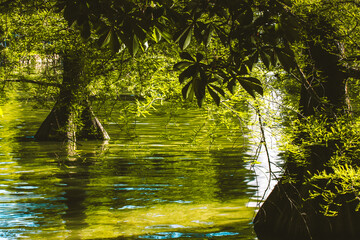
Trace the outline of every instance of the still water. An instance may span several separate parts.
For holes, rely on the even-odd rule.
[[[2,106],[3,114],[0,118],[0,239],[231,239],[256,239],[251,223],[256,208],[247,207],[256,190],[253,172],[249,170],[248,154],[250,148],[246,137],[236,133],[236,141],[226,134],[229,130],[211,128],[213,138],[209,138],[209,120],[199,111],[181,112],[175,117],[170,119],[167,114],[152,114],[146,118],[140,117],[126,128],[109,120],[105,126],[111,137],[109,142],[85,141],[79,143],[76,156],[69,156],[63,143],[32,141],[31,137],[47,114],[48,110],[33,109],[30,104],[13,101]]]

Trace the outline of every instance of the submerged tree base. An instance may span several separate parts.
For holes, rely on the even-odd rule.
[[[259,240],[321,240],[360,239],[360,212],[356,211],[356,203],[343,198],[343,205],[339,208],[337,216],[332,217],[326,216],[319,211],[319,203],[316,199],[308,200],[304,200],[308,194],[309,189],[304,185],[297,186],[289,183],[278,183],[259,210],[254,220],[254,228]]]
[[[110,139],[108,134],[98,119],[95,115],[90,106],[87,106],[82,110],[79,118],[77,118],[75,113],[63,108],[55,106],[47,117],[41,125],[34,137],[39,141],[65,141],[76,142],[76,139],[101,140],[106,140]]]

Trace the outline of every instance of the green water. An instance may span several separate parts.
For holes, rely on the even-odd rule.
[[[52,142],[35,142],[30,139],[47,114],[48,110],[33,109],[30,104],[13,101],[2,106],[3,116],[0,116],[0,239],[252,239],[256,239],[251,223],[256,208],[246,207],[257,189],[249,183],[254,181],[254,177],[247,164],[249,144],[244,136],[226,136],[226,130],[211,128],[213,138],[209,137],[211,121],[199,111],[180,111],[178,115],[170,119],[167,114],[152,114],[146,118],[140,117],[125,127],[110,121],[105,126],[111,137],[109,142],[84,141],[79,143],[77,156],[68,156],[64,143]]]

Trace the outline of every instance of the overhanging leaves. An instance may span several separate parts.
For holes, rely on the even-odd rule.
[[[213,99],[217,105],[218,107],[220,103],[220,98],[217,93],[214,93],[216,92],[212,90],[211,87],[208,86],[207,89],[209,91],[210,95]]]
[[[182,61],[177,63],[173,66],[174,70],[180,70],[193,64],[193,62],[186,61]]]
[[[195,64],[190,66],[181,73],[180,72],[179,78],[179,82],[182,83],[187,79],[193,77],[197,74],[197,64],[196,66]]]
[[[181,58],[184,59],[191,61],[195,62],[194,61],[196,60],[187,52],[181,52],[180,55]]]
[[[255,98],[255,92],[260,93],[258,94],[263,95],[263,90],[261,82],[257,79],[252,77],[240,77],[242,78],[238,78],[238,80],[240,84],[251,96]]]
[[[280,63],[284,69],[288,72],[289,72],[296,67],[296,62],[294,54],[289,48],[276,48],[275,51],[277,57]]]
[[[193,82],[191,81],[185,85],[182,90],[182,93],[183,97],[185,100],[188,99],[191,101],[192,101],[194,94]]]
[[[192,35],[192,25],[186,27],[184,31],[180,32],[179,36],[176,38],[175,42],[177,42],[179,43],[179,47],[183,50],[185,50],[187,48],[191,41]]]

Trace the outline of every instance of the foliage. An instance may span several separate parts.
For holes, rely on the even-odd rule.
[[[360,148],[359,121],[355,119],[343,118],[339,119],[335,122],[330,122],[324,117],[320,118],[310,117],[305,121],[295,120],[284,135],[282,147],[283,154],[286,159],[286,164],[291,168],[297,168],[299,173],[305,174],[305,180],[302,184],[308,187],[309,191],[307,200],[312,201],[316,200],[321,202],[321,207],[324,214],[330,216],[336,216],[341,206],[347,202],[355,202],[357,206],[355,210],[359,210],[360,204],[360,166],[359,162],[360,156]],[[286,176],[285,181],[294,182],[300,178],[291,178],[292,176]],[[324,162],[325,155],[329,155],[328,161]],[[315,166],[316,161],[321,167]],[[329,153],[324,153],[323,149]]]
[[[138,102],[136,112],[145,115],[156,103],[171,99],[178,101],[179,88],[175,83],[175,71],[179,71],[178,78],[182,88],[183,98],[189,100],[196,99],[198,106],[208,107],[210,97],[218,106],[224,107],[222,116],[231,113],[238,119],[238,105],[245,102],[242,97],[247,94],[252,97],[262,96],[267,89],[273,87],[290,96],[283,98],[291,108],[295,108],[294,99],[299,103],[298,114],[302,119],[293,123],[285,154],[287,158],[287,171],[296,176],[295,180],[300,181],[307,177],[307,182],[329,179],[337,186],[345,175],[350,177],[357,171],[358,147],[357,133],[352,131],[350,120],[337,118],[345,112],[346,82],[351,82],[353,96],[358,90],[356,84],[360,76],[359,72],[360,48],[357,43],[360,36],[358,11],[360,6],[356,1],[266,0],[190,0],[182,1],[160,0],[147,1],[129,0],[88,0],[80,1],[54,0],[41,7],[42,1],[24,1],[23,6],[30,14],[22,17],[21,1],[5,1],[0,6],[7,13],[6,6],[16,10],[13,19],[13,30],[6,29],[9,14],[2,18],[0,35],[5,39],[12,39],[14,47],[0,49],[5,69],[1,77],[5,79],[15,71],[14,64],[21,56],[41,53],[45,55],[49,53],[80,52],[85,63],[84,75],[87,85],[84,94],[103,99],[119,100],[124,93],[146,101]],[[59,84],[58,72],[46,72],[44,82]],[[273,76],[271,80],[263,79],[255,72],[259,69],[264,70]],[[124,109],[125,114],[136,111],[131,107]],[[335,198],[323,194],[329,203]],[[17,52],[18,56],[14,58],[10,51]],[[21,35],[15,37],[14,32]],[[333,194],[343,194],[339,191]]]

